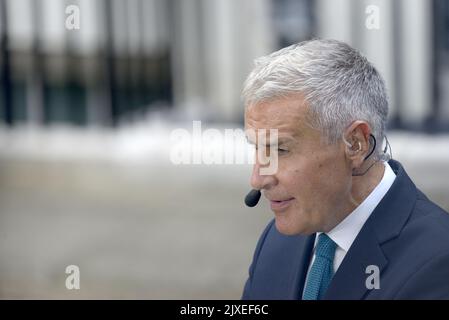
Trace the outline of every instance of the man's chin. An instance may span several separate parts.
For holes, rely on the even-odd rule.
[[[304,225],[298,225],[293,223],[289,223],[285,217],[282,217],[275,215],[275,225],[278,232],[282,234],[287,236],[302,235],[308,235],[312,233],[307,231]]]

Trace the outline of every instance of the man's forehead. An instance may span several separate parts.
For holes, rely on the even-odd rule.
[[[253,131],[256,135],[263,130],[268,133],[270,129],[276,129],[278,133],[278,137],[285,140],[294,139],[303,134],[303,130],[306,125],[307,118],[306,115],[307,109],[300,105],[304,103],[297,99],[285,99],[253,105],[248,108],[245,113],[245,129],[248,131]]]
[[[303,99],[299,97],[295,97],[293,98],[286,98],[267,101],[249,105],[245,110],[245,124],[257,127],[261,124],[270,124],[277,127],[281,127],[307,118],[308,109]]]

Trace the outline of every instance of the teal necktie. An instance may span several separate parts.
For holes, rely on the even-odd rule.
[[[324,295],[330,283],[334,273],[333,266],[333,262],[337,245],[332,239],[324,233],[319,235],[319,237],[315,252],[315,258],[312,266],[309,272],[305,289],[302,296],[303,300],[320,300]]]

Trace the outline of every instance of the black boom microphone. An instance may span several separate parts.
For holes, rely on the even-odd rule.
[[[253,189],[246,195],[245,199],[245,203],[248,207],[252,207],[256,206],[259,201],[261,194],[260,190]]]

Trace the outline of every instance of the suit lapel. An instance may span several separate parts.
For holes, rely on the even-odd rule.
[[[357,238],[346,255],[339,268],[335,274],[329,287],[324,297],[325,300],[336,300],[345,299],[347,300],[362,299],[367,292],[366,280],[371,274],[371,272],[366,273],[368,266],[372,265],[379,268],[379,275],[389,262],[382,251],[378,242],[373,233],[369,230],[365,229]]]
[[[297,300],[302,298],[302,294],[305,280],[308,269],[309,264],[312,256],[314,241],[315,243],[315,234],[309,236],[303,241],[298,246],[296,253],[297,259],[294,260],[295,265],[293,270],[296,270],[292,275],[291,284],[292,282],[292,290],[289,295],[293,299]]]

